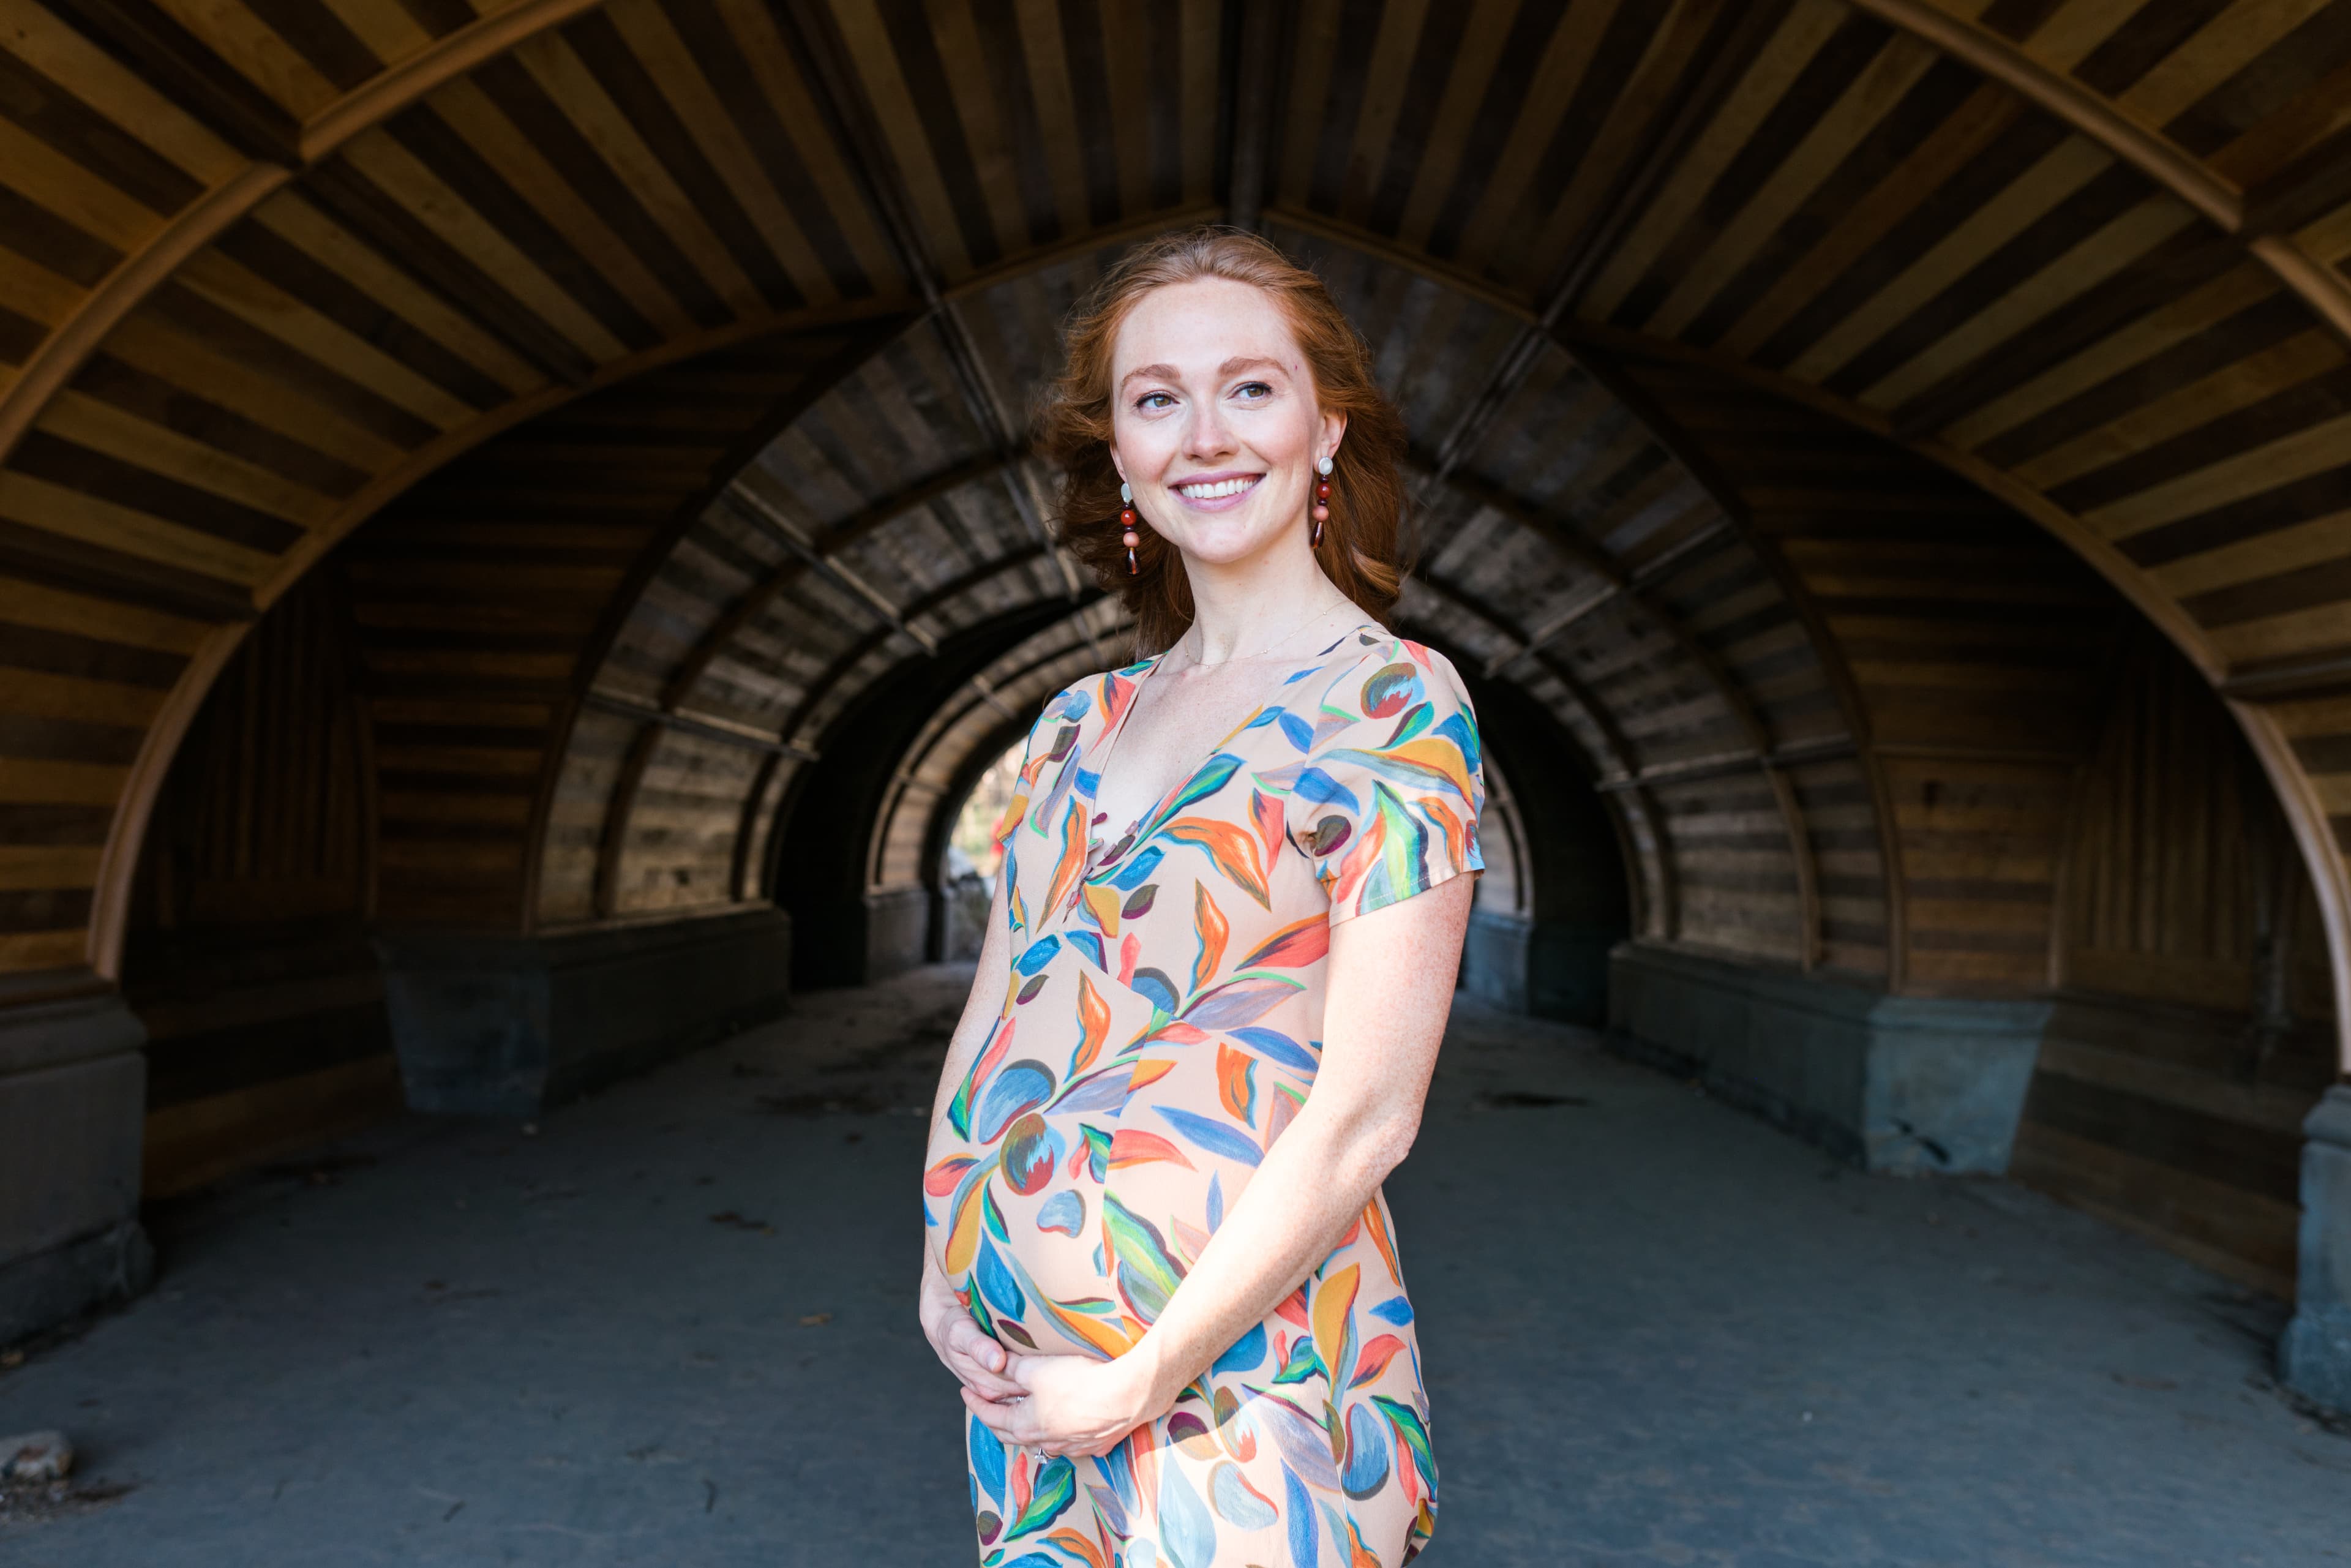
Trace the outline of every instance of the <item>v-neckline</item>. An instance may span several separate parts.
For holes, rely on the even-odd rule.
[[[1124,852],[1145,826],[1156,820],[1170,800],[1199,776],[1233,738],[1248,728],[1264,710],[1269,699],[1260,699],[1138,816],[1110,843]],[[1150,658],[1135,679],[1134,690],[1117,717],[1096,741],[1103,748],[1101,765],[1093,768],[1094,787],[1089,804],[1099,804],[1102,779],[1128,723],[1140,705],[1143,689],[1172,650],[1171,646]],[[1374,623],[1365,620],[1343,630],[1305,664],[1292,671],[1270,689],[1276,695],[1319,664],[1351,636],[1355,636]],[[1089,818],[1089,868],[1104,844],[1097,823],[1105,813],[1095,811]]]

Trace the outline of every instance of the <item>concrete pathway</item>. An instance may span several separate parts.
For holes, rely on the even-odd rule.
[[[0,1529],[0,1563],[47,1568],[356,1568],[374,1564],[659,1564],[674,1568],[969,1563],[956,1399],[913,1324],[921,1113],[964,979],[942,967],[872,990],[810,996],[795,1018],[549,1117],[540,1129],[412,1123],[157,1217],[165,1271],[150,1297],[0,1376],[0,1432],[64,1425],[83,1446],[86,1474],[136,1485],[89,1514]],[[2351,1562],[2351,1441],[2295,1415],[2267,1385],[2275,1309],[2131,1239],[2004,1185],[1867,1179],[1669,1079],[1601,1054],[1580,1031],[1510,1019],[1463,1002],[1418,1150],[1391,1188],[1430,1369],[1445,1492],[1431,1568],[1572,1564],[2316,1564]]]

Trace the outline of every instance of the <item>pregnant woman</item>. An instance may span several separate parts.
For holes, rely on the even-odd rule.
[[[1078,683],[1051,698],[1029,734],[1015,796],[998,831],[1005,853],[977,977],[942,1075],[925,1173],[924,1330],[962,1388],[980,1561],[990,1568],[1399,1568],[1428,1541],[1437,1479],[1413,1312],[1381,1182],[1411,1146],[1448,1010],[1479,856],[1479,747],[1471,707],[1447,659],[1382,627],[1398,591],[1401,423],[1376,390],[1364,348],[1318,281],[1256,236],[1209,229],[1149,244],[1118,266],[1071,322],[1068,365],[1046,414],[1047,447],[1062,465],[1061,535],[1133,612],[1142,661]]]

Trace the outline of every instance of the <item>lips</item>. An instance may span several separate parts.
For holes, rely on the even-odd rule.
[[[1190,501],[1210,501],[1228,498],[1247,492],[1262,479],[1262,474],[1212,476],[1180,483],[1172,486],[1178,495]]]

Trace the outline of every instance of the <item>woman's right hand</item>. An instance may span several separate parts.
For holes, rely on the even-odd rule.
[[[925,1245],[917,1314],[924,1333],[941,1362],[962,1384],[984,1399],[999,1402],[1021,1398],[1026,1391],[1008,1375],[1010,1361],[1004,1347],[982,1330],[956,1295],[930,1249]]]

